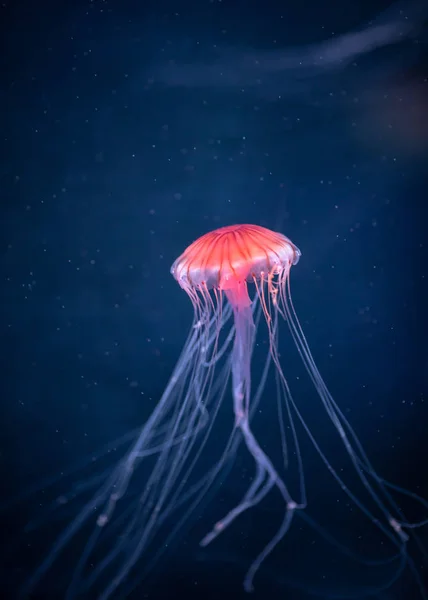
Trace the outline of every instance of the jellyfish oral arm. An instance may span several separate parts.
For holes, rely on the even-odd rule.
[[[235,326],[236,331],[233,349],[232,366],[232,383],[234,407],[236,426],[240,427],[240,424],[248,420],[249,408],[249,401],[251,390],[251,378],[250,371],[255,329],[253,315],[247,290],[245,288],[245,293],[241,290],[226,291],[226,295],[233,306]]]
[[[262,563],[285,534],[290,525],[296,504],[292,499],[285,484],[275,469],[270,459],[261,448],[250,428],[249,415],[250,409],[251,377],[250,373],[252,352],[254,343],[255,329],[251,304],[246,285],[245,292],[242,288],[224,291],[233,308],[235,327],[235,337],[232,356],[232,389],[235,420],[235,427],[241,431],[247,448],[256,463],[256,475],[240,503],[236,506],[222,519],[216,523],[211,531],[201,540],[200,545],[204,547],[210,543],[234,521],[244,511],[256,505],[276,486],[285,500],[287,508],[285,518],[278,532],[253,563],[244,582],[245,591],[251,591],[253,587],[253,578]]]

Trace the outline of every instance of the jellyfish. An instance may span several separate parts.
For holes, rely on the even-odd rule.
[[[264,562],[289,531],[296,514],[303,514],[308,504],[303,461],[296,424],[300,424],[330,475],[357,509],[370,520],[397,549],[397,557],[408,562],[406,546],[409,535],[406,530],[427,523],[409,524],[392,492],[406,494],[428,506],[423,499],[386,481],[376,472],[350,423],[330,393],[315,363],[295,310],[291,296],[290,273],[301,257],[301,251],[286,236],[260,226],[244,224],[224,227],[206,234],[190,245],[171,267],[171,273],[193,304],[193,319],[188,338],[166,388],[151,415],[113,468],[104,471],[77,489],[94,489],[90,498],[64,530],[25,588],[26,593],[35,587],[51,568],[58,555],[87,523],[95,523],[69,582],[66,599],[78,597],[102,585],[97,597],[102,600],[113,597],[119,588],[129,589],[144,577],[184,526],[189,523],[207,498],[213,497],[219,481],[242,446],[252,459],[255,473],[241,499],[208,529],[200,544],[203,549],[222,534],[245,512],[255,507],[274,490],[280,493],[283,507],[282,519],[275,534],[249,566],[243,584],[246,591],[252,591],[255,576]],[[325,411],[371,503],[364,500],[344,481],[339,470],[334,468],[292,394],[283,368],[278,345],[280,320],[286,322],[292,340]],[[280,434],[284,463],[288,461],[286,423],[299,473],[297,493],[290,493],[285,469],[280,469],[262,446],[253,431],[256,412],[272,373],[276,382]],[[216,421],[222,405],[232,400],[233,410],[230,432],[219,455],[201,475],[197,465],[210,463],[207,449],[216,429]],[[257,333],[262,327],[267,334],[267,348],[256,387],[252,384],[252,360]],[[105,551],[94,565],[93,554],[101,547]],[[130,583],[137,562],[139,566],[135,584]],[[422,582],[418,580],[422,597],[427,598]],[[117,449],[129,442],[127,438],[115,444]],[[418,577],[414,564],[410,561],[411,568]]]

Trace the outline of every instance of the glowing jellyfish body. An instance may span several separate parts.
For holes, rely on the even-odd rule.
[[[276,485],[284,498],[287,508],[287,515],[277,535],[253,564],[245,580],[245,589],[251,590],[253,577],[261,563],[288,529],[293,511],[297,506],[291,497],[284,482],[277,473],[271,461],[261,448],[251,430],[249,420],[251,389],[251,358],[254,341],[255,325],[246,281],[254,281],[271,335],[271,350],[275,355],[273,322],[269,303],[277,307],[277,294],[286,281],[291,266],[297,263],[301,254],[298,248],[283,235],[255,225],[228,226],[207,234],[192,244],[172,266],[171,272],[192,300],[196,314],[206,320],[205,308],[211,305],[210,288],[216,292],[217,307],[221,305],[221,292],[225,294],[232,308],[235,331],[231,362],[232,376],[232,389],[236,427],[241,431],[248,449],[256,462],[257,474],[241,503],[230,511],[201,542],[203,546],[207,545],[241,513],[259,502]]]
[[[134,565],[140,560],[137,581],[141,579],[184,523],[188,522],[243,441],[255,464],[255,474],[241,501],[226,512],[201,541],[202,546],[209,544],[245,511],[258,504],[275,487],[281,495],[284,507],[283,518],[276,534],[251,564],[244,581],[245,590],[251,590],[256,571],[287,532],[297,511],[303,511],[307,503],[302,459],[294,421],[298,421],[330,473],[350,499],[398,548],[398,555],[405,557],[407,536],[404,532],[405,520],[386,483],[374,470],[351,426],[329,392],[315,364],[295,312],[290,293],[290,269],[300,259],[300,251],[286,236],[255,225],[237,225],[219,229],[205,235],[193,243],[173,264],[171,272],[193,303],[194,319],[188,339],[164,393],[130,449],[113,469],[107,473],[103,484],[61,536],[26,588],[31,589],[51,566],[57,554],[86,522],[96,516],[97,524],[79,560],[69,587],[67,599],[89,591],[104,580],[103,591],[97,597],[102,600],[112,597],[120,586],[128,584]],[[280,316],[285,319],[294,342],[326,412],[340,438],[360,480],[377,511],[377,516],[344,482],[328,460],[291,394],[280,363],[278,348],[278,329]],[[272,368],[275,374],[282,419],[288,419],[300,479],[298,499],[290,494],[284,474],[279,472],[252,432],[251,422]],[[232,391],[234,418],[230,436],[220,456],[201,478],[191,479],[211,436],[220,406],[230,393],[230,381]],[[251,387],[251,363],[257,329],[265,323],[269,344],[263,371],[256,389]],[[110,527],[110,548],[87,576],[85,572],[94,550]],[[174,522],[158,551],[146,552],[160,530],[170,521]],[[126,495],[134,499],[123,509],[120,500]],[[284,437],[284,425],[280,425],[280,434]],[[254,291],[249,296],[249,284]]]

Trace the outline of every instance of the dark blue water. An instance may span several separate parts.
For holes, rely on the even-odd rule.
[[[249,222],[282,231],[300,247],[303,257],[292,273],[293,299],[315,359],[329,387],[382,476],[428,499],[428,464],[427,241],[428,87],[424,6],[386,2],[318,3],[311,0],[290,5],[267,1],[140,2],[98,1],[67,3],[4,2],[1,7],[1,131],[2,314],[0,463],[2,472],[2,597],[16,599],[19,583],[28,578],[63,526],[77,513],[72,505],[59,517],[43,511],[55,497],[66,494],[80,473],[34,492],[43,479],[58,476],[145,421],[165,388],[193,320],[190,302],[169,273],[170,265],[189,243],[207,231],[227,224]],[[242,576],[282,520],[281,504],[276,497],[245,515],[211,546],[201,551],[197,542],[241,496],[254,466],[244,451],[215,498],[195,517],[149,582],[132,585],[128,598],[242,598]],[[262,568],[256,581],[256,598],[373,598],[402,600],[422,598],[418,580],[408,567],[387,590],[398,564],[374,568],[354,564],[318,537],[306,522],[297,520],[291,533]],[[382,539],[372,535],[370,520],[344,518],[341,508],[346,500],[307,443],[303,443],[311,515],[347,543],[369,557],[385,557]],[[283,366],[313,430],[327,452],[335,453],[316,397],[301,376],[284,327]],[[71,559],[81,555],[85,533],[70,545],[69,555],[30,597],[49,600],[65,598],[65,582],[72,572]],[[277,418],[274,381],[269,382],[255,426],[260,442],[267,445]],[[428,580],[426,562],[414,538],[407,545],[421,583]],[[410,522],[428,517],[428,510],[399,496]],[[223,439],[233,422],[226,406],[218,437]],[[420,541],[427,547],[427,530],[419,529]],[[30,533],[23,528],[28,521],[36,525]]]

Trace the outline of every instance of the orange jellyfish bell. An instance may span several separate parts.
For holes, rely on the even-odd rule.
[[[174,263],[171,268],[171,272],[182,288],[200,288],[226,290],[235,288],[238,283],[257,279],[266,278],[270,275],[279,274],[284,270],[297,263],[301,255],[300,250],[284,235],[256,225],[243,224],[223,227],[208,233],[193,242]]]

